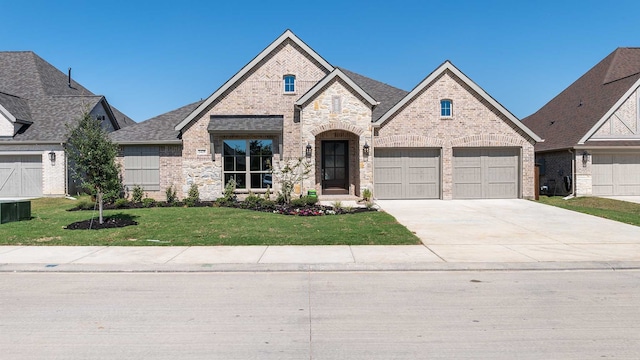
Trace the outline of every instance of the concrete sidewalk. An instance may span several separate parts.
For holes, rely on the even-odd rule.
[[[640,261],[625,259],[605,258],[594,256],[592,260],[574,261],[537,260],[532,258],[521,258],[517,261],[475,261],[479,254],[475,254],[466,261],[448,262],[425,246],[256,246],[210,247],[198,246],[190,247],[138,246],[124,247],[0,246],[0,272],[29,271],[110,272],[172,272],[227,271],[370,271],[383,270],[387,271],[452,270],[552,270],[585,269],[640,269]],[[486,258],[491,260],[492,247],[485,247]]]

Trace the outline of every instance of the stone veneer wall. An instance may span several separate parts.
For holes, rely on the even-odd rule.
[[[363,188],[373,188],[373,173],[372,150],[368,158],[363,157],[362,148],[366,142],[372,148],[371,107],[364,99],[355,93],[340,80],[336,79],[324,87],[318,94],[302,107],[301,114],[302,133],[301,152],[307,143],[313,145],[312,170],[311,176],[303,185],[303,192],[311,188],[315,188],[318,194],[322,195],[321,172],[321,145],[323,140],[348,140],[349,168],[349,195],[359,196]],[[332,103],[335,98],[340,98],[340,110],[333,112]]]
[[[183,129],[182,170],[183,175],[181,196],[185,196],[192,182],[198,184],[202,200],[210,200],[219,197],[223,192],[222,162],[220,138],[214,140],[214,161],[209,151],[211,140],[207,129],[211,115],[284,115],[283,144],[283,158],[296,158],[304,155],[301,144],[300,125],[294,118],[294,102],[327,74],[327,70],[309,56],[292,41],[286,40],[235,84],[217,99],[190,124]],[[296,76],[296,90],[294,94],[284,93],[283,84],[283,75],[291,74]],[[207,155],[197,155],[197,149],[205,149]],[[274,156],[274,167],[278,167],[279,157]],[[249,135],[242,138],[256,138]]]
[[[462,147],[521,147],[521,193],[523,198],[534,198],[534,152],[533,141],[520,129],[509,121],[496,109],[448,70],[430,84],[420,93],[375,131],[375,147],[385,146],[406,147],[433,147],[442,149],[442,199],[451,199],[453,195],[453,148]],[[452,117],[440,117],[440,102],[443,98],[452,100]]]

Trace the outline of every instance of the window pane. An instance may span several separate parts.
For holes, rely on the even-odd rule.
[[[257,156],[251,156],[250,163],[250,171],[259,171],[262,169],[260,168],[261,162],[261,157]]]
[[[229,151],[229,155],[246,155],[246,140],[224,140],[225,150],[225,154]]]
[[[344,155],[345,153],[345,148],[344,143],[336,143],[335,146],[335,154],[338,155]]]
[[[225,156],[224,159],[224,171],[234,171],[234,157],[230,156]],[[226,181],[225,182],[226,184]]]
[[[236,171],[245,171],[246,169],[246,157],[244,156],[237,156],[235,157],[236,161]]]
[[[336,155],[335,158],[335,166],[338,167],[344,167],[345,165],[345,158],[344,156],[340,156]]]
[[[246,189],[246,174],[235,174],[235,177],[238,189]]]
[[[262,165],[261,170],[264,171],[268,171],[270,170],[271,156],[265,156],[261,158]]]
[[[327,167],[334,167],[335,165],[335,156],[331,155],[327,155],[326,157],[325,155],[325,159],[324,166]]]
[[[336,168],[335,171],[335,178],[336,180],[340,180],[345,179],[345,169],[343,168]]]
[[[272,153],[272,141],[270,140],[250,140],[250,155],[271,155]]]
[[[325,180],[330,180],[335,179],[335,175],[334,168],[327,168],[329,169],[325,169]]]

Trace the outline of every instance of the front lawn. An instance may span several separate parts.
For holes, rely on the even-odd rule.
[[[106,210],[104,216],[116,216],[129,217],[140,224],[122,228],[94,230],[68,230],[63,227],[74,222],[91,218],[93,211],[65,211],[76,205],[77,201],[58,198],[44,198],[32,200],[32,220],[0,224],[0,245],[71,245],[75,246],[172,245],[178,246],[217,245],[410,245],[421,243],[419,239],[387,213],[375,211],[341,215],[330,215],[309,217],[291,216],[223,207],[183,207]]]
[[[603,198],[593,197],[579,197],[563,201],[562,197],[551,197],[541,196],[539,201],[542,203],[580,212],[597,216],[633,225],[640,226],[640,204]]]

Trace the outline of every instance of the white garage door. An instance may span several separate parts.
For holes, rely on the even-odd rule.
[[[592,154],[592,183],[593,195],[640,195],[640,153],[628,153],[624,154]]]
[[[519,148],[460,148],[453,151],[453,199],[464,199],[519,198]]]
[[[36,197],[42,195],[42,157],[39,155],[0,155],[0,197]]]
[[[440,150],[421,148],[391,149],[377,148],[374,155],[374,197],[381,199],[436,199],[440,197]]]

